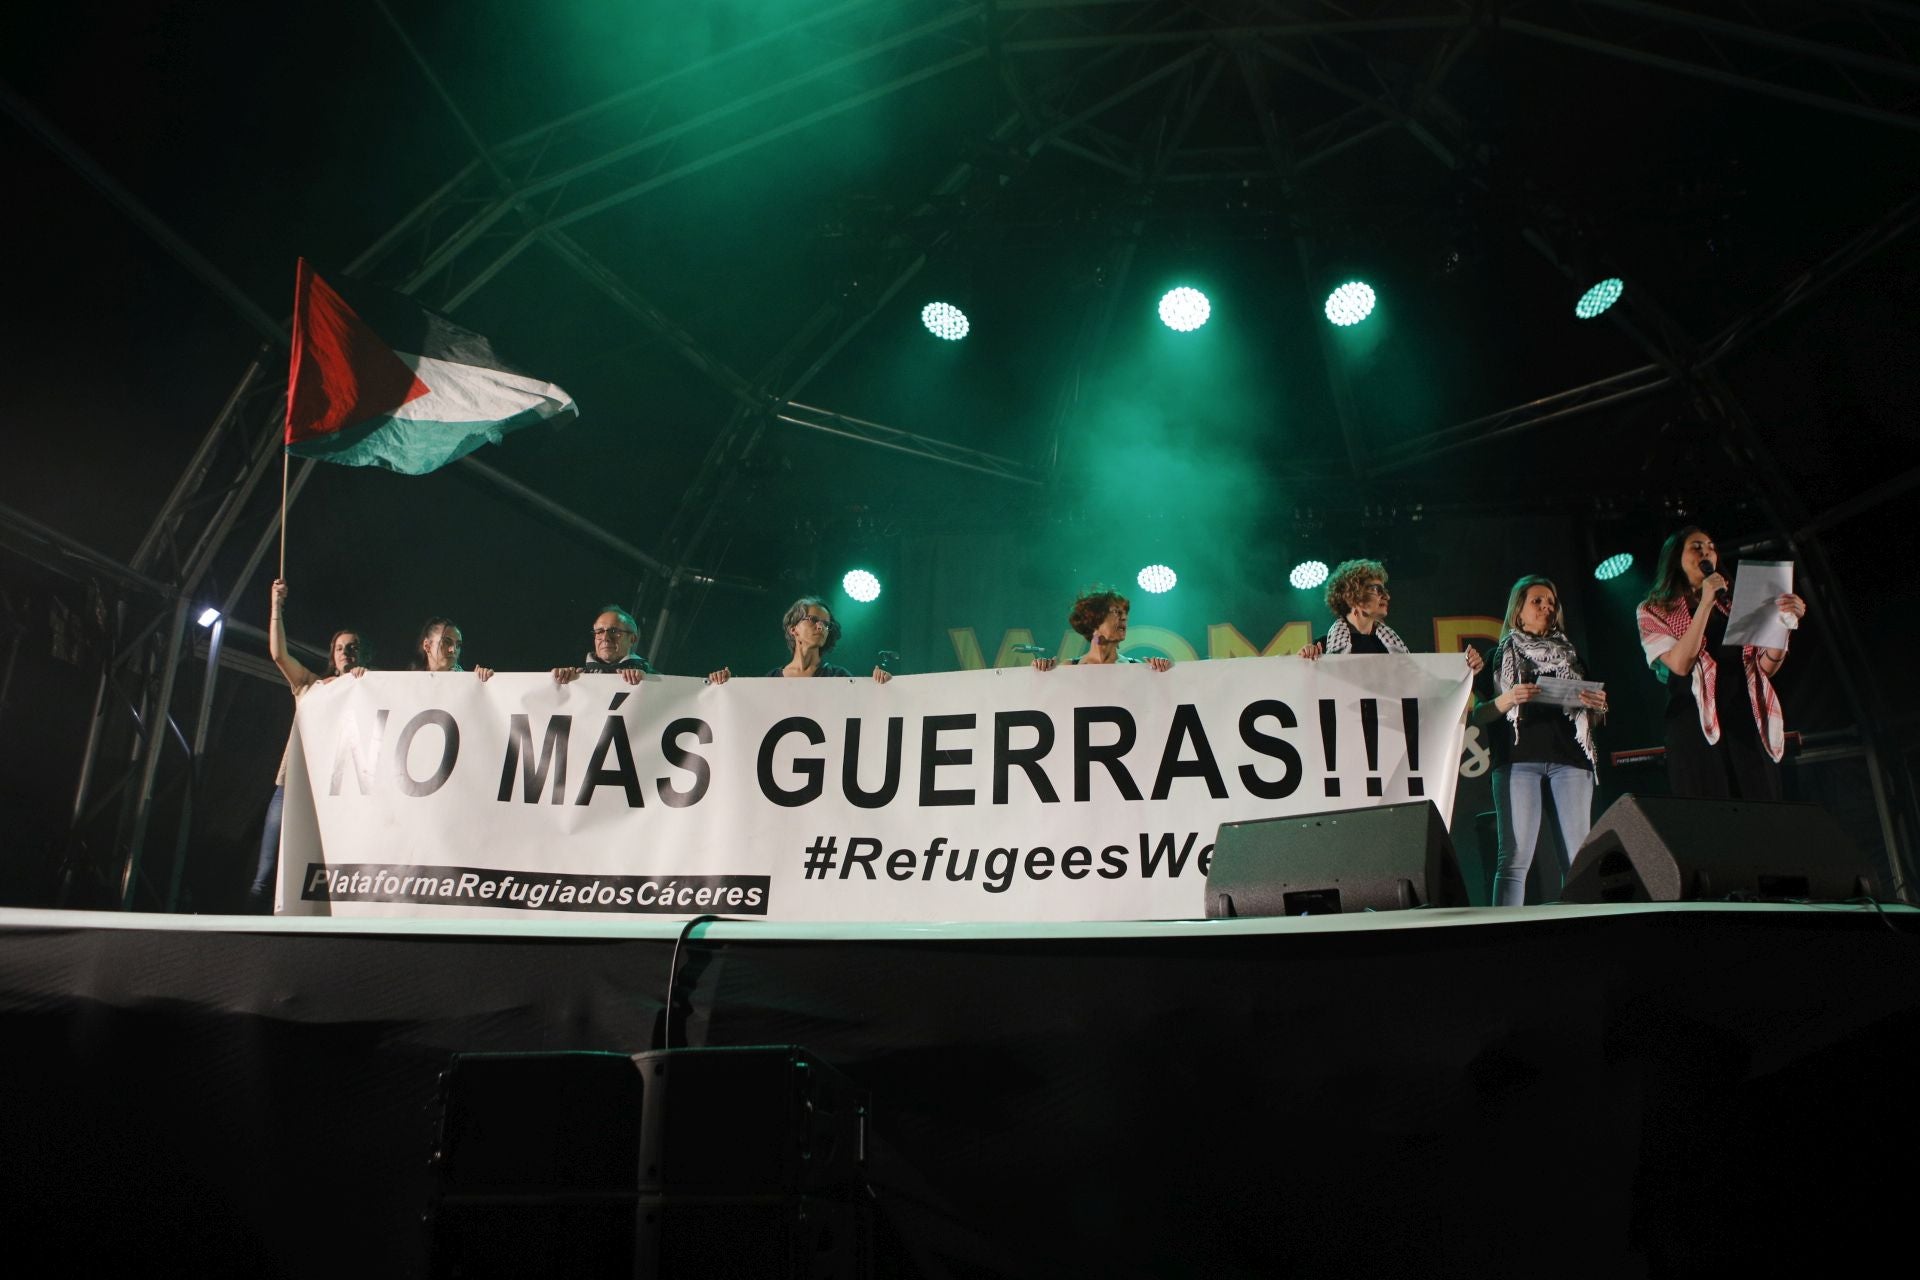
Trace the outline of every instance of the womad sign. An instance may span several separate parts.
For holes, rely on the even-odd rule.
[[[791,921],[1049,921],[1193,918],[1204,914],[1204,884],[1215,832],[1222,822],[1426,799],[1452,812],[1470,681],[1455,653],[1195,663],[1157,674],[1143,665],[964,671],[873,681],[651,677],[636,687],[604,675],[557,687],[548,675],[383,673],[321,685],[300,701],[291,750],[281,857],[280,910],[301,915],[526,917],[531,913],[746,916]]]

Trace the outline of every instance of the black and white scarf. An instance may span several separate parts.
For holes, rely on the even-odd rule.
[[[1540,675],[1579,680],[1585,679],[1584,669],[1573,646],[1562,631],[1556,630],[1544,636],[1537,636],[1520,629],[1513,629],[1499,643],[1494,678],[1497,691],[1503,694],[1517,684],[1535,682]],[[1587,708],[1560,709],[1573,721],[1576,740],[1591,766],[1597,770],[1597,760]],[[1506,714],[1517,741],[1523,704],[1516,702]]]
[[[1354,634],[1346,618],[1339,618],[1332,626],[1325,637],[1324,650],[1325,654],[1337,654],[1351,652]],[[1392,629],[1383,623],[1377,623],[1372,633],[1382,641],[1390,653],[1409,653],[1407,645]]]

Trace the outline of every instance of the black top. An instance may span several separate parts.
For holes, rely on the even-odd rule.
[[[851,678],[853,673],[846,669],[835,664],[823,662],[813,673],[813,677],[834,677]],[[770,677],[782,677],[785,669],[784,664],[772,669],[765,674]]]
[[[636,653],[631,653],[618,663],[606,663],[589,652],[581,665],[581,671],[588,673],[610,673],[636,668],[647,674],[656,674],[655,669],[645,657]]]
[[[1712,657],[1716,664],[1715,699],[1721,733],[1758,740],[1759,733],[1747,687],[1742,647],[1726,645],[1725,632],[1729,615],[1713,605],[1702,641],[1702,651]],[[1669,672],[1667,683],[1669,698],[1667,714],[1698,718],[1691,677],[1683,677]]]
[[[1377,633],[1363,633],[1357,630],[1352,630],[1350,652],[1356,654],[1386,654],[1391,652]],[[1323,635],[1313,642],[1324,648],[1327,638]]]
[[[1580,747],[1572,718],[1556,706],[1521,704],[1517,736],[1513,722],[1492,707],[1498,692],[1493,679],[1499,659],[1497,650],[1475,678],[1475,693],[1481,704],[1474,715],[1493,758],[1493,767],[1503,767],[1510,763],[1541,763],[1573,765],[1587,770],[1594,767]],[[1537,674],[1523,656],[1520,660],[1520,674],[1522,683],[1535,683]]]

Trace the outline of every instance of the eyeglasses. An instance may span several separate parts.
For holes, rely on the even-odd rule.
[[[1390,597],[1391,593],[1384,583],[1367,583],[1363,589],[1366,593],[1384,598]]]
[[[619,627],[594,627],[591,633],[595,638],[625,636],[636,634],[630,630]]]
[[[811,615],[806,615],[797,620],[796,625],[804,623],[811,623],[823,627],[831,627],[832,623],[832,619]]]

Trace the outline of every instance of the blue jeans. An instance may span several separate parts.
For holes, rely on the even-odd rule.
[[[269,804],[261,840],[256,871],[248,896],[248,905],[253,912],[270,914],[273,909],[276,871],[278,866],[284,797],[284,786],[276,786]]]
[[[1582,766],[1554,763],[1516,762],[1494,771],[1493,790],[1498,826],[1499,846],[1494,886],[1494,906],[1524,905],[1527,881],[1541,829],[1543,784],[1551,789],[1565,856],[1569,864],[1592,826],[1591,810],[1594,787],[1594,773]]]

